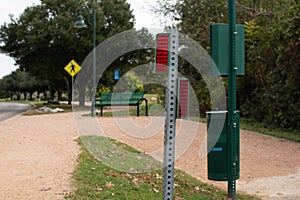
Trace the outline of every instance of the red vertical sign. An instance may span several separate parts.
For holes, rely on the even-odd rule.
[[[184,117],[188,117],[189,109],[189,80],[187,79],[182,79],[182,78],[178,80],[178,102],[179,100],[178,107],[178,117],[180,118]]]
[[[162,34],[157,34],[156,38],[156,42],[155,61],[155,72],[160,73],[167,73],[168,71],[169,52],[169,34],[167,33],[160,33]]]

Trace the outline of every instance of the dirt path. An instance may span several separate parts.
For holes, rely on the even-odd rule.
[[[57,115],[25,116],[16,117],[0,123],[0,200],[16,200],[20,199],[24,200],[59,199],[63,199],[65,194],[70,193],[70,177],[74,170],[79,149],[77,144],[73,139],[77,136],[71,114],[59,114]]]
[[[237,183],[237,188],[239,192],[257,195],[266,199],[285,199],[296,200],[300,199],[300,144],[268,136],[263,135],[248,131],[241,131],[241,176]],[[177,124],[176,151],[180,154],[174,166],[189,173],[203,181],[227,189],[227,182],[212,182],[207,179],[207,169],[206,152],[200,151],[207,148],[204,143],[206,132],[206,124],[192,122],[184,123],[180,120]],[[162,161],[162,154],[159,150],[163,149],[163,130],[161,129],[157,134],[150,137],[145,132],[141,132],[137,135],[130,135],[120,122],[112,119],[114,118],[100,118],[99,123],[105,134],[109,137],[119,140],[151,154]],[[136,125],[141,126],[146,126],[150,123],[149,119],[135,117],[133,120]],[[194,133],[196,129],[196,137],[190,136],[188,133]],[[134,132],[133,125],[128,125],[132,131]],[[189,136],[192,140],[192,145],[190,142]],[[157,121],[164,121],[162,119]]]
[[[70,192],[70,176],[74,169],[79,151],[78,146],[74,140],[77,136],[74,121],[72,113],[33,116],[20,116],[0,123],[0,199],[63,199],[64,194]],[[241,131],[241,177],[237,184],[238,191],[245,192],[258,195],[267,199],[300,199],[300,144],[287,141],[246,131]],[[146,127],[153,130],[151,126],[150,118],[143,117],[123,118],[123,122],[117,122],[111,117],[102,117],[97,120],[105,135],[127,143],[143,151],[148,152],[157,158],[161,159],[163,143],[163,128],[157,128],[154,134],[140,129]],[[176,140],[176,151],[179,155],[175,166],[182,169],[204,181],[226,188],[226,183],[220,182],[208,182],[207,177],[206,159],[200,149],[206,146],[203,143],[206,132],[206,125],[192,122],[186,123],[178,122],[178,132]],[[141,127],[137,130],[132,126],[122,127],[122,123],[131,121]],[[158,123],[164,124],[163,118],[152,118]],[[186,133],[195,132],[195,138],[192,133],[188,138]],[[127,134],[135,132],[135,134]]]

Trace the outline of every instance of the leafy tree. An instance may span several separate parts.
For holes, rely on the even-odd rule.
[[[120,86],[115,88],[115,92],[134,92],[132,91],[139,92],[143,92],[143,86],[141,82],[136,74],[132,72],[128,72],[122,77],[119,84],[117,85]]]
[[[299,90],[300,64],[296,57],[300,53],[298,35],[299,37],[299,16],[296,15],[299,13],[299,3],[296,1],[284,1],[286,2],[275,3],[268,8],[272,14],[272,18],[267,18],[255,19],[246,25],[246,36],[254,39],[247,40],[247,55],[249,62],[246,69],[247,71],[246,79],[241,82],[241,86],[246,89],[247,87],[250,95],[243,103],[242,105],[246,115],[255,119],[283,127],[300,128],[299,123],[299,99],[300,99]],[[251,82],[253,87],[248,87]]]
[[[23,94],[25,101],[27,98],[29,93],[29,100],[33,100],[33,94],[34,92],[38,92],[38,98],[39,96],[39,91],[46,91],[48,87],[48,86],[45,81],[39,80],[32,76],[27,72],[21,71],[22,70],[17,70],[6,76],[1,79],[1,86],[0,90],[6,91],[4,92],[9,95],[12,100],[15,95],[17,100],[21,100],[21,95]]]
[[[300,52],[299,47],[299,1],[295,0],[237,0],[237,22],[245,25],[246,36],[245,40],[246,44],[246,75],[242,77],[238,78],[237,90],[238,98],[238,104],[242,111],[241,115],[283,127],[300,128],[299,119],[299,101],[300,97],[299,93],[300,77],[299,71],[300,66],[299,59],[296,59]],[[181,32],[188,35],[199,42],[203,47],[209,50],[209,26],[213,23],[227,23],[227,2],[219,0],[177,0],[174,5],[171,0],[160,0],[161,9],[157,12],[166,16],[172,16],[173,20],[177,21],[177,26]],[[201,77],[190,76],[200,81]],[[206,86],[201,86],[199,92]],[[205,104],[209,101],[208,97]]]
[[[101,49],[101,54],[97,52],[97,64],[96,68],[97,76],[101,76],[98,85],[99,85],[98,90],[102,90],[102,88],[109,88],[110,93],[114,90],[114,86],[116,82],[113,78],[114,69],[119,68],[122,76],[123,75],[130,70],[137,66],[145,64],[153,61],[153,49],[149,48],[149,46],[153,46],[154,41],[153,36],[149,33],[147,29],[144,29],[137,31],[133,29],[116,36],[116,38],[110,38],[106,40],[106,44],[110,48]],[[80,105],[84,105],[84,95],[86,87],[91,87],[92,65],[92,59],[86,59],[83,64],[83,68],[80,72],[75,80],[81,84],[75,86],[83,95],[79,95],[79,99]],[[127,52],[129,47],[132,51]],[[115,50],[119,50],[117,54]],[[108,67],[105,69],[103,68]]]
[[[1,49],[16,60],[21,69],[29,72],[33,75],[40,79],[48,80],[50,84],[49,86],[52,92],[52,98],[56,90],[60,94],[62,90],[68,89],[70,94],[71,84],[71,79],[68,74],[64,71],[64,67],[71,59],[75,59],[77,62],[81,63],[90,50],[93,48],[92,39],[92,33],[93,29],[91,25],[85,30],[78,31],[73,27],[76,17],[84,5],[82,1],[70,0],[63,1],[59,0],[41,0],[41,5],[29,7],[23,12],[19,19],[15,19],[11,18],[11,22],[1,26],[0,41],[2,44]],[[116,0],[112,1],[104,0],[96,4],[97,24],[97,43],[99,43],[108,37],[122,31],[132,28],[134,20],[129,4],[124,0]],[[84,12],[86,19],[90,18],[89,13]],[[87,1],[91,6],[92,0]]]

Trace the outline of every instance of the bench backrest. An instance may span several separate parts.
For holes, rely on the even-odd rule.
[[[139,93],[117,93],[105,94],[101,94],[100,99],[100,104],[105,104],[103,103],[112,104],[114,103],[119,104],[134,104],[141,103],[141,101],[139,102],[140,99],[143,98],[144,94],[145,93],[141,92]]]

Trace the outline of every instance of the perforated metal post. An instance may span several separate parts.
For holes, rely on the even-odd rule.
[[[168,78],[167,82],[166,97],[165,105],[166,113],[165,124],[164,147],[164,165],[163,186],[163,200],[173,200],[174,171],[175,143],[176,122],[177,104],[176,106],[177,98],[177,85],[178,63],[178,30],[172,29],[170,33],[169,44],[170,57]]]
[[[236,27],[236,5],[235,0],[228,0],[228,12],[229,34],[229,54],[230,58],[229,61],[228,88],[228,197],[234,200],[236,199],[236,183],[237,165],[239,157],[237,146],[238,141],[239,143],[238,135],[239,121],[238,114],[236,110],[236,73],[237,69],[236,56],[236,38],[237,34]]]

